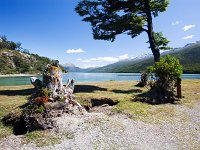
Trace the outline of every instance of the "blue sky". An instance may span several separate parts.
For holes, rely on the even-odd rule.
[[[77,15],[74,9],[79,0],[0,0],[0,16],[1,20],[0,25],[0,35],[6,35],[9,40],[22,43],[22,47],[28,49],[31,53],[35,53],[40,55],[59,60],[61,64],[71,62],[77,66],[86,68],[87,67],[101,66],[121,60],[138,56],[147,53],[151,53],[150,49],[148,49],[148,44],[146,44],[147,39],[147,35],[144,33],[133,39],[129,36],[125,35],[119,35],[115,42],[97,40],[93,40],[91,28],[90,24],[80,20],[83,19]],[[200,0],[170,0],[170,4],[166,12],[162,13],[156,18],[153,20],[155,32],[161,32],[171,41],[169,46],[175,47],[181,47],[189,43],[200,40],[200,16],[199,18],[200,10],[199,8],[200,4]]]

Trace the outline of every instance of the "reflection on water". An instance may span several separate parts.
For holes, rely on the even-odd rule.
[[[77,82],[94,82],[109,81],[113,80],[120,81],[127,81],[134,80],[139,81],[140,79],[140,73],[66,73],[68,74],[63,74],[63,82],[66,83],[68,79],[74,79],[76,83]],[[0,86],[7,85],[30,85],[30,77],[0,77]],[[182,77],[183,81],[185,79],[200,79],[200,74],[184,74]],[[38,78],[42,80],[42,77],[38,77]]]

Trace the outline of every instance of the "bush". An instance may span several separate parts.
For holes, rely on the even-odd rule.
[[[148,84],[148,80],[149,74],[145,71],[141,73],[141,80],[140,81],[137,85],[137,86],[142,87],[146,86]]]
[[[175,96],[174,91],[177,84],[177,79],[180,78],[183,71],[182,72],[182,67],[179,62],[179,60],[171,56],[167,55],[168,56],[162,57],[160,61],[155,63],[154,65],[147,68],[147,70],[148,72],[155,81],[156,82],[152,85],[151,89],[156,91],[157,98],[163,102],[169,102],[167,101],[174,102],[174,101]]]

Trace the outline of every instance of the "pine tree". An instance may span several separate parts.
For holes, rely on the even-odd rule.
[[[157,17],[160,12],[164,12],[169,4],[168,0],[83,0],[78,3],[75,10],[82,18],[83,16],[83,21],[91,23],[93,34],[94,39],[107,40],[114,41],[117,35],[124,33],[131,36],[133,38],[139,35],[143,32],[146,32],[148,36],[150,47],[154,57],[154,61],[156,62],[160,60],[160,49],[168,49],[167,45],[169,41],[160,33],[154,33],[152,19],[153,17]]]

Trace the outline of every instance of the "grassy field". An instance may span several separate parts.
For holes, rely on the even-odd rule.
[[[140,120],[149,123],[159,123],[165,121],[174,121],[170,119],[177,116],[178,111],[176,106],[180,105],[191,108],[195,106],[196,103],[200,102],[200,80],[184,80],[182,83],[182,92],[184,97],[179,101],[175,104],[152,105],[150,104],[138,102],[132,102],[135,96],[144,92],[148,90],[146,87],[142,88],[136,87],[137,82],[133,81],[125,82],[120,82],[114,81],[94,83],[85,83],[77,84],[75,90],[75,94],[77,99],[82,105],[86,105],[91,107],[94,106],[93,101],[102,101],[106,100],[113,101],[115,105],[112,107],[111,111],[115,113],[121,113],[126,114],[135,120]],[[19,106],[23,105],[27,102],[27,98],[32,92],[33,86],[0,86],[0,120],[6,114],[16,109],[20,110]],[[0,139],[7,136],[12,134],[12,127],[6,127],[0,122]],[[26,137],[31,140],[33,133],[26,136]],[[188,118],[182,117],[182,121],[183,120]],[[35,135],[40,136],[38,133]],[[54,142],[57,143],[57,141]]]

